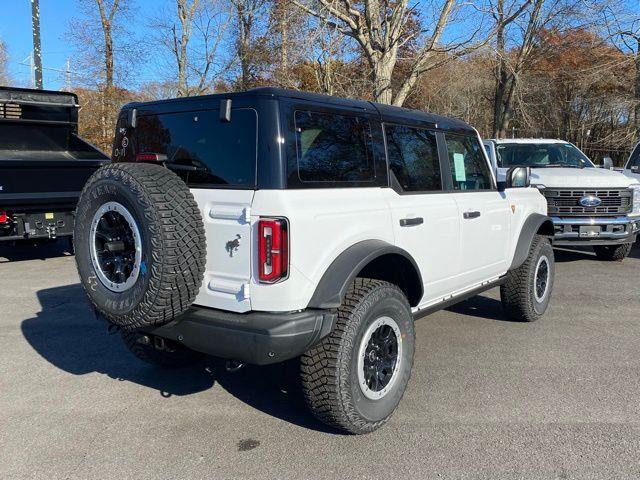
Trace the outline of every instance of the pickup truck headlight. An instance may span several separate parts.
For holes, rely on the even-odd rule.
[[[630,215],[636,216],[640,216],[640,184],[630,186],[633,193],[633,207],[632,211]]]

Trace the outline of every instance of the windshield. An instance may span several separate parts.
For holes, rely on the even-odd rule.
[[[595,166],[578,148],[568,143],[551,143],[537,144],[507,143],[505,144],[497,144],[496,149],[498,166],[502,168],[508,168],[514,166],[546,167],[550,166],[557,167],[564,167],[591,168]]]

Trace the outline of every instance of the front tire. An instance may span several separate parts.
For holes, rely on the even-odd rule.
[[[500,290],[502,304],[508,318],[513,320],[531,322],[539,319],[545,312],[549,304],[553,287],[555,272],[555,263],[553,250],[549,241],[546,237],[535,235],[528,257],[521,266],[508,272],[506,280]]]
[[[415,337],[411,309],[406,297],[397,286],[380,280],[357,278],[349,290],[342,305],[338,310],[338,320],[333,332],[321,342],[301,357],[301,375],[303,391],[308,406],[315,417],[327,424],[354,434],[360,434],[372,432],[387,422],[402,398],[410,377],[415,347]]]
[[[612,245],[594,246],[594,251],[598,259],[606,261],[616,261],[620,262],[626,258],[632,250],[633,244],[628,242],[627,244],[617,245]]]

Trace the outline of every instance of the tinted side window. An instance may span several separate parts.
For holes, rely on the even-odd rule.
[[[221,186],[245,188],[253,188],[255,184],[256,169],[257,113],[251,109],[236,109],[232,111],[231,122],[220,122],[218,111],[206,111],[140,116],[136,129],[138,153],[154,153],[160,155],[163,161],[191,186]]]
[[[445,135],[451,169],[453,190],[476,190],[491,189],[492,185],[491,176],[488,164],[483,154],[482,147],[477,138],[469,136]]]
[[[389,168],[404,191],[426,191],[441,190],[442,186],[440,167],[438,156],[436,137],[434,132],[428,130],[412,128],[404,126],[385,125],[385,131],[389,164]]]
[[[368,120],[360,117],[305,111],[295,111],[296,141],[299,179],[303,182],[363,182],[372,181],[375,177],[372,154],[370,125]]]

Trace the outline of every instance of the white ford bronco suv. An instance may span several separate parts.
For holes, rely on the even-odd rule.
[[[592,247],[600,260],[621,261],[628,255],[636,238],[640,224],[640,182],[609,169],[597,168],[582,151],[572,144],[564,141],[548,139],[502,139],[498,140],[485,140],[485,146],[499,181],[509,168],[517,165],[531,167],[531,183],[541,190],[548,203],[548,214],[553,220],[555,232],[552,242],[554,246],[581,246]]]
[[[367,433],[381,426],[395,410],[409,381],[415,346],[413,320],[498,285],[507,317],[528,322],[541,317],[549,304],[554,278],[554,256],[548,237],[554,233],[544,198],[536,188],[528,188],[529,169],[511,169],[505,182],[497,185],[477,132],[464,122],[401,108],[272,88],[125,105],[118,118],[112,163],[96,172],[84,187],[77,211],[75,246],[80,279],[97,314],[120,329],[127,347],[141,359],[165,366],[185,365],[205,355],[259,365],[299,358],[302,388],[309,408],[322,421],[351,433]]]

